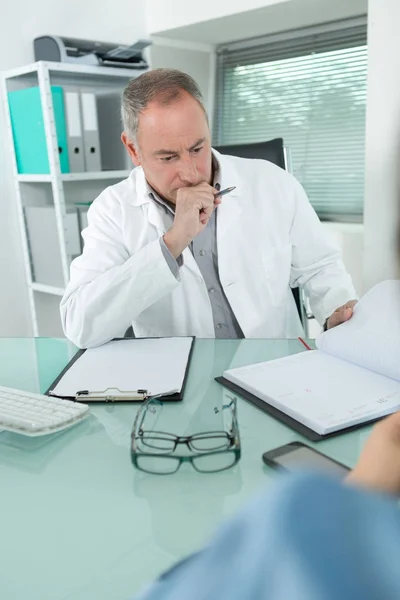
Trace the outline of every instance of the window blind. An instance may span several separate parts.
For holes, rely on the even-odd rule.
[[[366,24],[341,28],[333,25],[320,32],[293,32],[276,40],[249,40],[243,43],[218,47],[214,139],[215,145],[257,142],[282,137],[291,154],[291,170],[304,187],[312,204],[322,219],[361,219],[363,210],[365,123],[367,82],[367,39]]]

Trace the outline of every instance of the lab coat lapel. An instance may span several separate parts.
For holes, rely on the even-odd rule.
[[[159,206],[153,201],[149,200],[148,207],[148,219],[150,224],[157,228],[158,232],[163,235],[170,229],[171,225],[171,217],[163,208]]]
[[[217,241],[218,251],[223,244],[226,245],[228,239],[234,235],[237,230],[237,222],[241,215],[242,211],[241,194],[242,186],[242,182],[236,170],[232,164],[231,157],[222,155],[217,152],[213,151],[218,161],[220,169],[220,182],[221,190],[231,186],[235,186],[234,190],[221,198],[221,203],[217,209]]]

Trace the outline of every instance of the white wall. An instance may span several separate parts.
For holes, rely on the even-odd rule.
[[[189,2],[186,0],[171,0],[167,2],[164,0],[147,0],[147,5],[148,23],[150,32],[154,32],[166,30],[199,22],[209,20],[243,12],[243,10],[251,10],[283,2],[290,2],[293,0],[247,0],[244,6],[243,0],[204,0],[201,2]]]
[[[381,280],[398,276],[397,232],[400,220],[400,81],[400,39],[399,34],[400,12],[400,4],[398,0],[369,0],[368,30],[369,46],[368,99],[367,110],[365,212],[364,222],[365,226],[364,276],[367,289]]]
[[[166,38],[160,38],[154,37],[150,52],[150,57],[152,68],[174,68],[185,72],[192,76],[198,84],[203,95],[206,107],[211,117],[211,113],[214,103],[214,67],[215,55],[213,46],[202,44],[191,44],[187,42],[180,42]]]
[[[150,33],[177,39],[210,44],[218,44],[295,29],[366,14],[367,10],[367,0],[249,0],[245,2],[234,0],[214,2],[205,1],[194,4],[178,0],[148,0],[147,5],[148,24]]]
[[[323,222],[323,226],[333,240],[341,250],[343,261],[348,272],[352,278],[354,286],[360,297],[365,291],[363,275],[363,260],[364,238],[364,224],[359,223]]]
[[[91,3],[78,0],[65,0],[55,3],[51,0],[36,0],[32,3],[11,2],[3,13],[0,22],[0,70],[6,70],[29,63],[34,62],[32,42],[34,37],[44,34],[56,34],[96,40],[127,43],[146,35],[145,10],[143,3],[126,0],[115,0],[111,3],[105,0],[99,0],[95,6]],[[5,146],[4,123],[4,107],[0,98],[0,137],[2,141],[0,151],[0,336],[22,336],[31,334],[30,322],[20,239],[19,234],[8,150]]]

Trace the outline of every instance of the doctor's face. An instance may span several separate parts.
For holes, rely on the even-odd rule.
[[[206,116],[200,104],[190,95],[186,92],[182,91],[180,99],[167,105],[163,105],[156,101],[151,102],[141,114],[139,119],[138,144],[137,148],[123,133],[122,139],[134,163],[142,167],[148,182],[159,195],[170,202],[175,203],[178,189],[188,186],[194,186],[204,181],[211,184],[212,174],[212,162],[210,132]]]

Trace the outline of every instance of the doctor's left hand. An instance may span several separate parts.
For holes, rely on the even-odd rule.
[[[329,318],[327,322],[327,329],[330,329],[347,321],[352,317],[353,313],[353,309],[357,302],[357,300],[351,300],[344,305],[335,310],[335,311]]]

